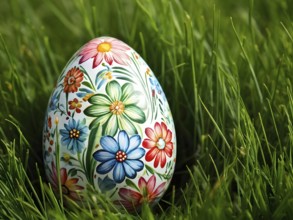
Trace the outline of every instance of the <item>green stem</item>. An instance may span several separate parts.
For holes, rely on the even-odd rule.
[[[95,85],[93,83],[90,77],[86,71],[81,65],[80,68],[81,70],[82,68],[82,71],[86,76],[89,80],[93,90],[96,91]]]
[[[61,181],[60,164],[60,152],[59,137],[58,126],[58,122],[56,122],[56,127],[55,131],[56,139],[56,155],[55,160],[57,172],[58,184],[58,189],[60,198],[60,202],[62,208],[63,207],[63,203],[62,188]]]

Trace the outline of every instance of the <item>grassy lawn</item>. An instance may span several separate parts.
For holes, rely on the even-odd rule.
[[[293,60],[293,2],[289,0],[268,1],[202,0],[88,0],[43,0],[2,0],[0,6],[0,140],[0,219],[180,219],[290,219],[293,215]],[[69,59],[82,45],[97,36],[111,36],[122,40],[136,50],[148,64],[159,80],[164,90],[172,111],[177,133],[177,155],[176,168],[170,187],[159,204],[152,208],[145,205],[140,213],[131,213],[116,210],[106,198],[93,192],[89,192],[84,203],[78,204],[68,201],[64,205],[54,194],[45,177],[42,158],[42,131],[45,112],[49,98],[59,75]]]

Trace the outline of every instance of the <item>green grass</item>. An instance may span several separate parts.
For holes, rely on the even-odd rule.
[[[13,0],[1,2],[0,11],[0,101],[0,219],[202,219],[288,219],[293,216],[293,170],[292,166],[293,134],[293,2],[288,0],[271,1],[197,0],[111,0],[107,1],[63,0]],[[77,49],[92,38],[105,35],[116,37],[133,47],[145,60],[156,74],[166,94],[174,117],[178,142],[176,170],[170,187],[158,206],[152,208],[144,206],[141,213],[118,212],[102,195],[89,194],[87,202],[77,205],[68,201],[60,202],[45,182],[42,160],[42,128],[46,106],[54,84],[66,63]]]

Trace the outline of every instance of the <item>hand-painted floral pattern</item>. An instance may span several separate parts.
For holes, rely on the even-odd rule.
[[[59,101],[57,92],[54,92],[50,100],[49,107],[50,110],[53,111],[57,109],[58,107],[58,101]]]
[[[162,196],[166,182],[161,183],[160,185],[156,187],[156,178],[153,174],[148,180],[147,182],[144,177],[140,177],[138,183],[138,190],[140,191],[124,188],[120,188],[119,192],[118,193],[121,199],[122,200],[118,200],[114,201],[115,204],[124,206],[126,209],[131,211],[140,207],[144,202],[149,203],[151,203],[158,199]]]
[[[155,159],[154,164],[155,169],[160,163],[160,165],[162,169],[165,165],[167,160],[166,161],[166,156],[171,157],[173,153],[173,144],[171,140],[172,140],[172,133],[167,127],[165,123],[163,121],[160,125],[158,122],[155,125],[154,129],[150,128],[146,128],[145,130],[145,134],[149,137],[145,139],[142,144],[146,149],[150,150],[147,152],[145,157],[146,161],[151,161]]]
[[[77,185],[79,178],[69,178],[67,172],[68,171],[64,168],[61,168],[60,171],[60,178],[62,189],[62,194],[67,196],[75,200],[79,200],[81,198],[80,197],[77,193],[77,191],[80,191],[84,189],[84,187],[79,185]],[[52,168],[50,177],[50,181],[52,185],[54,190],[58,192],[58,187],[59,189],[58,183],[58,179],[57,170],[55,165],[52,161]]]
[[[97,161],[101,162],[96,169],[97,173],[104,174],[108,174],[113,168],[113,178],[117,183],[121,183],[127,177],[132,179],[136,177],[137,173],[143,169],[144,163],[140,159],[145,155],[145,150],[139,147],[141,142],[141,139],[139,135],[134,135],[129,138],[125,131],[120,131],[117,140],[110,136],[102,136],[100,143],[103,149],[95,152],[93,156]]]
[[[107,176],[106,177],[102,179],[102,178],[99,177],[98,179],[98,183],[99,189],[100,189],[102,193],[106,193],[106,192],[111,190],[115,188],[116,186],[116,185],[115,181],[111,179]]]
[[[58,181],[56,165],[60,165],[60,182],[64,194],[75,200],[80,199],[76,192],[85,190],[88,185],[110,197],[115,204],[119,204],[130,210],[140,207],[143,202],[156,203],[166,189],[174,171],[176,155],[176,139],[173,120],[167,100],[161,87],[154,74],[142,58],[126,44],[114,38],[106,37],[100,37],[92,40],[82,47],[70,60],[59,78],[49,100],[44,124],[43,137],[43,154],[46,174],[56,193],[60,193],[58,189]]]
[[[72,154],[76,154],[76,152],[80,153],[86,144],[84,143],[87,138],[88,129],[86,125],[85,124],[85,120],[81,121],[75,121],[74,119],[70,119],[72,120],[69,120],[68,124],[64,124],[65,129],[61,129],[59,133],[63,136],[62,137],[61,141],[64,146],[67,146],[67,148]]]
[[[135,92],[133,87],[130,83],[126,83],[121,87],[117,81],[110,81],[106,86],[106,95],[102,94],[97,94],[92,96],[89,101],[92,105],[86,109],[85,109],[84,113],[89,116],[96,117],[91,123],[91,127],[99,124],[103,125],[103,135],[107,134],[111,136],[115,135],[119,127],[121,130],[125,130],[129,134],[134,134],[138,132],[134,124],[138,123],[143,124],[146,120],[144,112],[136,105],[141,97],[139,92]]]
[[[79,62],[79,64],[80,64],[86,61],[91,58],[94,58],[93,62],[92,67],[95,68],[100,65],[103,60],[104,59],[111,66],[114,60],[117,63],[122,65],[126,65],[129,58],[126,52],[124,52],[130,49],[127,45],[120,41],[113,38],[109,38],[99,39],[99,38],[91,41],[84,46],[81,51],[79,55],[82,56]]]
[[[77,100],[79,99],[75,98],[74,99],[68,102],[69,106],[70,111],[71,110],[75,110],[75,112],[80,113],[81,111],[81,109],[80,109],[82,106],[81,102]]]
[[[82,80],[83,82],[83,74],[80,70],[79,68],[74,67],[68,71],[64,79],[63,85],[64,87],[64,92],[66,93],[73,92],[71,93],[77,92],[78,89],[81,85]]]

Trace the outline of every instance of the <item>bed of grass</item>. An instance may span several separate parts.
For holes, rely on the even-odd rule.
[[[289,0],[270,1],[198,0],[108,0],[73,0],[12,0],[1,1],[0,12],[0,140],[0,219],[7,219],[221,219],[288,219],[293,216],[293,170],[292,166],[293,130],[293,2]],[[116,37],[133,47],[146,61],[156,74],[168,98],[175,122],[178,142],[176,170],[170,187],[158,206],[151,208],[145,205],[141,213],[118,212],[103,196],[89,196],[87,202],[81,205],[60,203],[46,183],[43,172],[42,155],[42,129],[47,102],[58,76],[68,60],[79,47],[94,37],[106,35]]]

